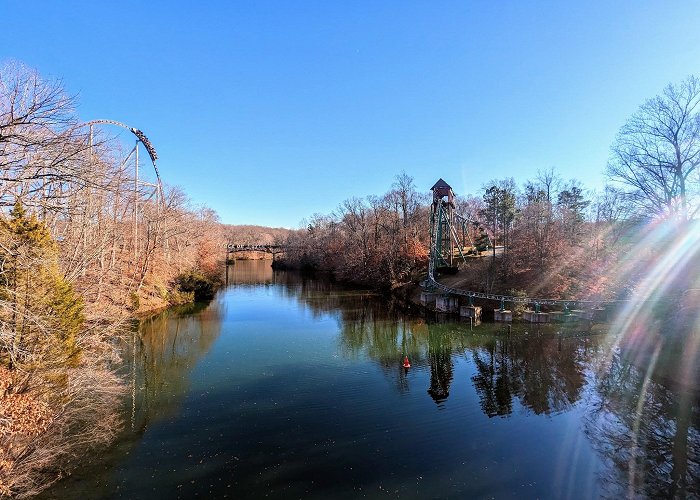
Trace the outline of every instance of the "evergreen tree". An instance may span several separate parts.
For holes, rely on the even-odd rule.
[[[481,229],[477,238],[475,242],[476,251],[480,253],[489,249],[490,245],[489,237],[485,231]]]
[[[576,182],[572,181],[569,186],[558,194],[557,205],[561,213],[564,230],[569,237],[572,244],[578,244],[585,219],[585,210],[591,202],[586,200],[582,189],[578,186]]]
[[[480,212],[482,219],[487,226],[491,228],[493,239],[493,252],[492,259],[495,260],[495,250],[497,231],[497,227],[499,220],[499,209],[500,191],[498,187],[493,184],[484,191],[483,200],[485,207]]]
[[[11,211],[9,219],[0,219],[0,298],[6,305],[3,314],[4,327],[0,333],[3,338],[4,352],[0,352],[0,361],[11,369],[20,366],[25,370],[54,370],[76,365],[79,361],[77,338],[84,321],[82,300],[60,273],[58,265],[58,250],[46,226],[33,215],[28,215],[18,201]]]

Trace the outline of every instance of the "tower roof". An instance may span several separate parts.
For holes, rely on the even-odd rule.
[[[446,189],[450,190],[451,188],[441,177],[434,185],[431,189],[431,190],[442,189]]]

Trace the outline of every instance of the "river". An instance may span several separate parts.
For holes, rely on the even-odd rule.
[[[124,431],[111,449],[87,458],[81,469],[46,492],[43,498],[397,498],[576,498],[700,496],[700,408],[697,394],[670,389],[621,357],[612,335],[599,325],[589,332],[514,324],[510,335],[502,325],[468,323],[410,315],[372,291],[350,289],[291,273],[274,272],[265,261],[239,261],[228,269],[231,285],[220,291],[211,303],[172,309],[142,323],[125,356],[130,392],[123,409]],[[410,370],[401,367],[405,354],[411,362]]]

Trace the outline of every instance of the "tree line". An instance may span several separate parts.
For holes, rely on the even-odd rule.
[[[531,295],[558,298],[586,297],[613,298],[629,293],[644,267],[644,259],[651,259],[659,248],[648,248],[638,256],[637,267],[622,258],[651,226],[650,222],[664,221],[682,232],[697,215],[700,203],[700,80],[692,76],[677,85],[669,84],[660,95],[646,101],[619,131],[611,147],[611,155],[606,170],[609,182],[600,190],[588,189],[575,179],[564,180],[554,168],[541,169],[535,177],[518,185],[514,179],[495,179],[485,184],[479,193],[456,197],[457,212],[478,223],[465,225],[462,230],[466,253],[482,256],[490,248],[491,259],[474,259],[465,266],[470,287],[489,292],[524,291]],[[426,191],[416,189],[411,177],[402,172],[385,195],[346,199],[332,214],[312,216],[303,227],[288,236],[284,264],[293,267],[326,270],[342,280],[390,288],[415,280],[424,272],[429,250],[429,197]],[[496,247],[502,247],[502,252],[496,258]]]
[[[304,269],[319,269],[332,272],[338,279],[351,282],[371,284],[382,287],[388,287],[405,282],[413,277],[416,270],[427,262],[428,231],[427,227],[428,213],[426,206],[427,196],[417,191],[411,177],[402,172],[385,195],[349,199],[340,204],[336,211],[328,215],[315,214],[305,223],[305,227],[289,234],[285,242],[287,250],[282,265]]]
[[[616,258],[615,242],[632,224],[629,213],[619,206],[623,197],[610,187],[600,194],[587,191],[575,180],[564,182],[552,168],[519,186],[511,179],[495,180],[487,184],[479,195],[455,196],[456,212],[475,222],[457,230],[457,237],[466,245],[462,249],[468,263],[462,265],[466,273],[473,272],[470,286],[492,292],[539,285],[539,292],[559,296],[572,291],[573,286],[594,288],[593,262],[608,263]],[[313,215],[303,228],[290,233],[285,242],[287,248],[283,263],[291,267],[328,271],[340,280],[390,289],[419,279],[426,270],[430,241],[430,194],[417,190],[411,177],[402,172],[385,195],[346,199],[331,215]],[[495,247],[503,248],[496,259]],[[542,283],[541,277],[547,275],[547,283]]]

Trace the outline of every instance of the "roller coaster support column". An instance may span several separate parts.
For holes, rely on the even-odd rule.
[[[138,147],[139,141],[137,138],[134,150],[135,154],[135,166],[134,189],[134,227],[133,231],[134,235],[134,265],[138,266],[139,253],[138,238],[138,224],[139,194],[139,164]]]

